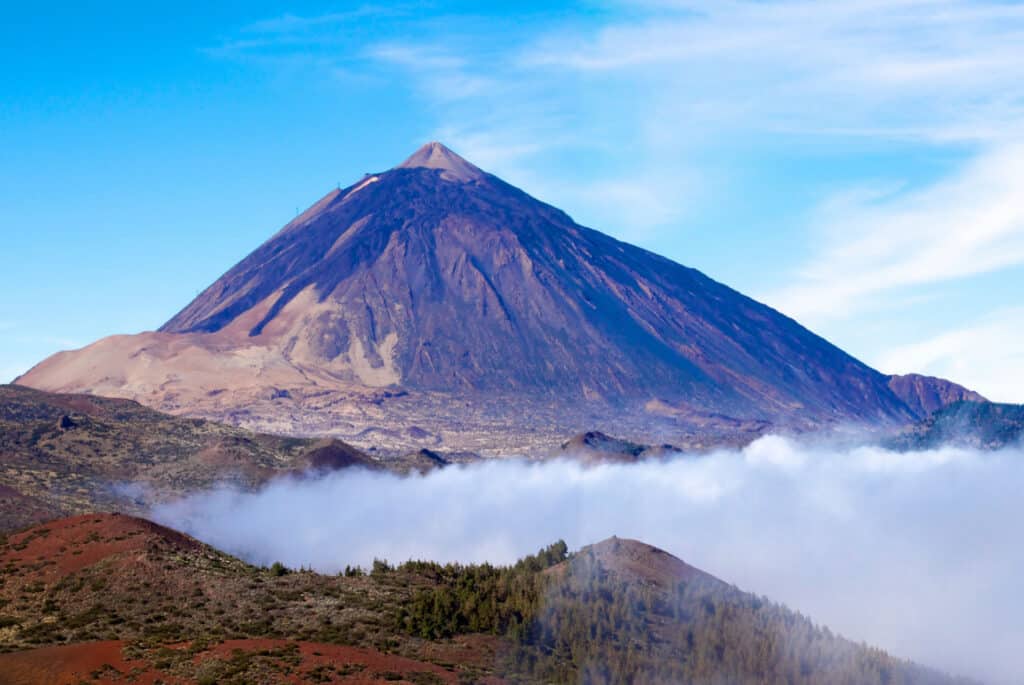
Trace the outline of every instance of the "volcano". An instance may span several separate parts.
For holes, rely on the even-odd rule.
[[[33,369],[17,382],[49,391],[84,392],[132,398],[162,410],[226,420],[256,428],[295,433],[336,433],[352,439],[388,436],[397,441],[451,443],[454,433],[500,428],[502,421],[575,432],[596,427],[593,422],[659,418],[682,424],[718,416],[736,422],[813,425],[839,422],[886,423],[910,421],[917,414],[888,387],[889,379],[782,314],[692,269],[574,222],[565,212],[534,198],[434,142],[424,146],[398,166],[328,193],[222,276],[156,332],[106,338],[78,351],[58,353]]]

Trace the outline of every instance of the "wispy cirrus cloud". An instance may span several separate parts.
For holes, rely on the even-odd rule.
[[[1024,402],[1024,393],[1021,382],[1024,377],[1024,351],[1020,343],[1024,338],[1024,308],[1009,308],[993,312],[965,326],[948,330],[930,338],[888,350],[878,360],[879,367],[892,372],[903,373],[914,371],[954,379],[980,392],[990,400],[1006,402]]]
[[[390,6],[366,5],[347,11],[303,16],[287,13],[243,25],[233,34],[202,50],[210,57],[258,64],[267,66],[304,67],[315,72],[331,72],[352,61],[367,41],[363,36],[362,21],[392,20],[405,16],[410,8],[402,3]]]
[[[847,193],[830,199],[820,208],[815,219],[818,247],[809,261],[797,270],[792,284],[778,292],[766,294],[767,300],[787,312],[811,321],[845,317],[879,306],[879,298],[889,299],[910,288],[970,277],[1006,268],[1024,266],[1024,144],[1009,144],[980,155],[951,177],[939,181],[928,187],[907,192]]]
[[[646,83],[647,95],[674,102],[681,111],[715,102],[720,127],[794,131],[806,133],[922,138],[937,140],[984,140],[1004,137],[1008,126],[1018,130],[1024,110],[1024,63],[1019,58],[1019,45],[1024,33],[1024,6],[1002,2],[943,0],[809,2],[805,0],[762,2],[737,0],[721,2],[650,3],[648,15],[565,36],[552,33],[524,49],[521,58],[523,65],[585,75],[633,74]]]
[[[438,46],[391,43],[372,45],[365,54],[371,59],[409,70],[417,76],[421,89],[430,97],[443,102],[481,96],[491,91],[499,85],[491,79],[472,70],[467,60],[451,53],[444,48]]]
[[[365,5],[352,10],[341,12],[330,12],[325,14],[302,16],[289,13],[248,24],[239,29],[244,33],[257,34],[290,34],[300,32],[306,32],[347,23],[365,18],[393,14],[397,9],[378,5]]]

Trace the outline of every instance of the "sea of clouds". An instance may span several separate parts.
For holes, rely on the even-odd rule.
[[[290,478],[272,482],[257,493],[218,489],[155,508],[153,518],[257,564],[281,563],[335,573],[349,564],[368,566],[374,558],[506,563],[561,538],[573,549],[614,535],[641,539],[739,587],[784,603],[849,638],[881,646],[893,654],[956,672],[1001,683],[1017,682],[1024,670],[1024,553],[1021,530],[1024,519],[1024,449],[982,452],[949,447],[933,451],[898,453],[875,447],[836,447],[769,436],[741,450],[633,464],[584,466],[575,461],[496,460],[405,477],[361,470],[345,470],[318,478]]]

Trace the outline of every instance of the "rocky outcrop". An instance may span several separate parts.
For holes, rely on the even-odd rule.
[[[924,418],[942,408],[961,401],[982,402],[987,401],[982,395],[950,381],[940,378],[915,374],[889,376],[888,386],[919,418]]]

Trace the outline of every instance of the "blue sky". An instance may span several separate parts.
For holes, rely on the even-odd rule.
[[[0,377],[10,378],[56,350],[80,346],[105,335],[154,329],[245,254],[329,189],[398,163],[424,141],[439,139],[470,160],[569,212],[578,221],[671,257],[777,307],[887,373],[919,370],[951,377],[1002,401],[1024,400],[1024,184],[1024,4],[997,1],[875,0],[754,2],[653,0],[627,3],[180,3],[162,10],[139,3],[57,3],[46,10],[7,6],[0,30],[0,203],[3,229],[0,312]]]

